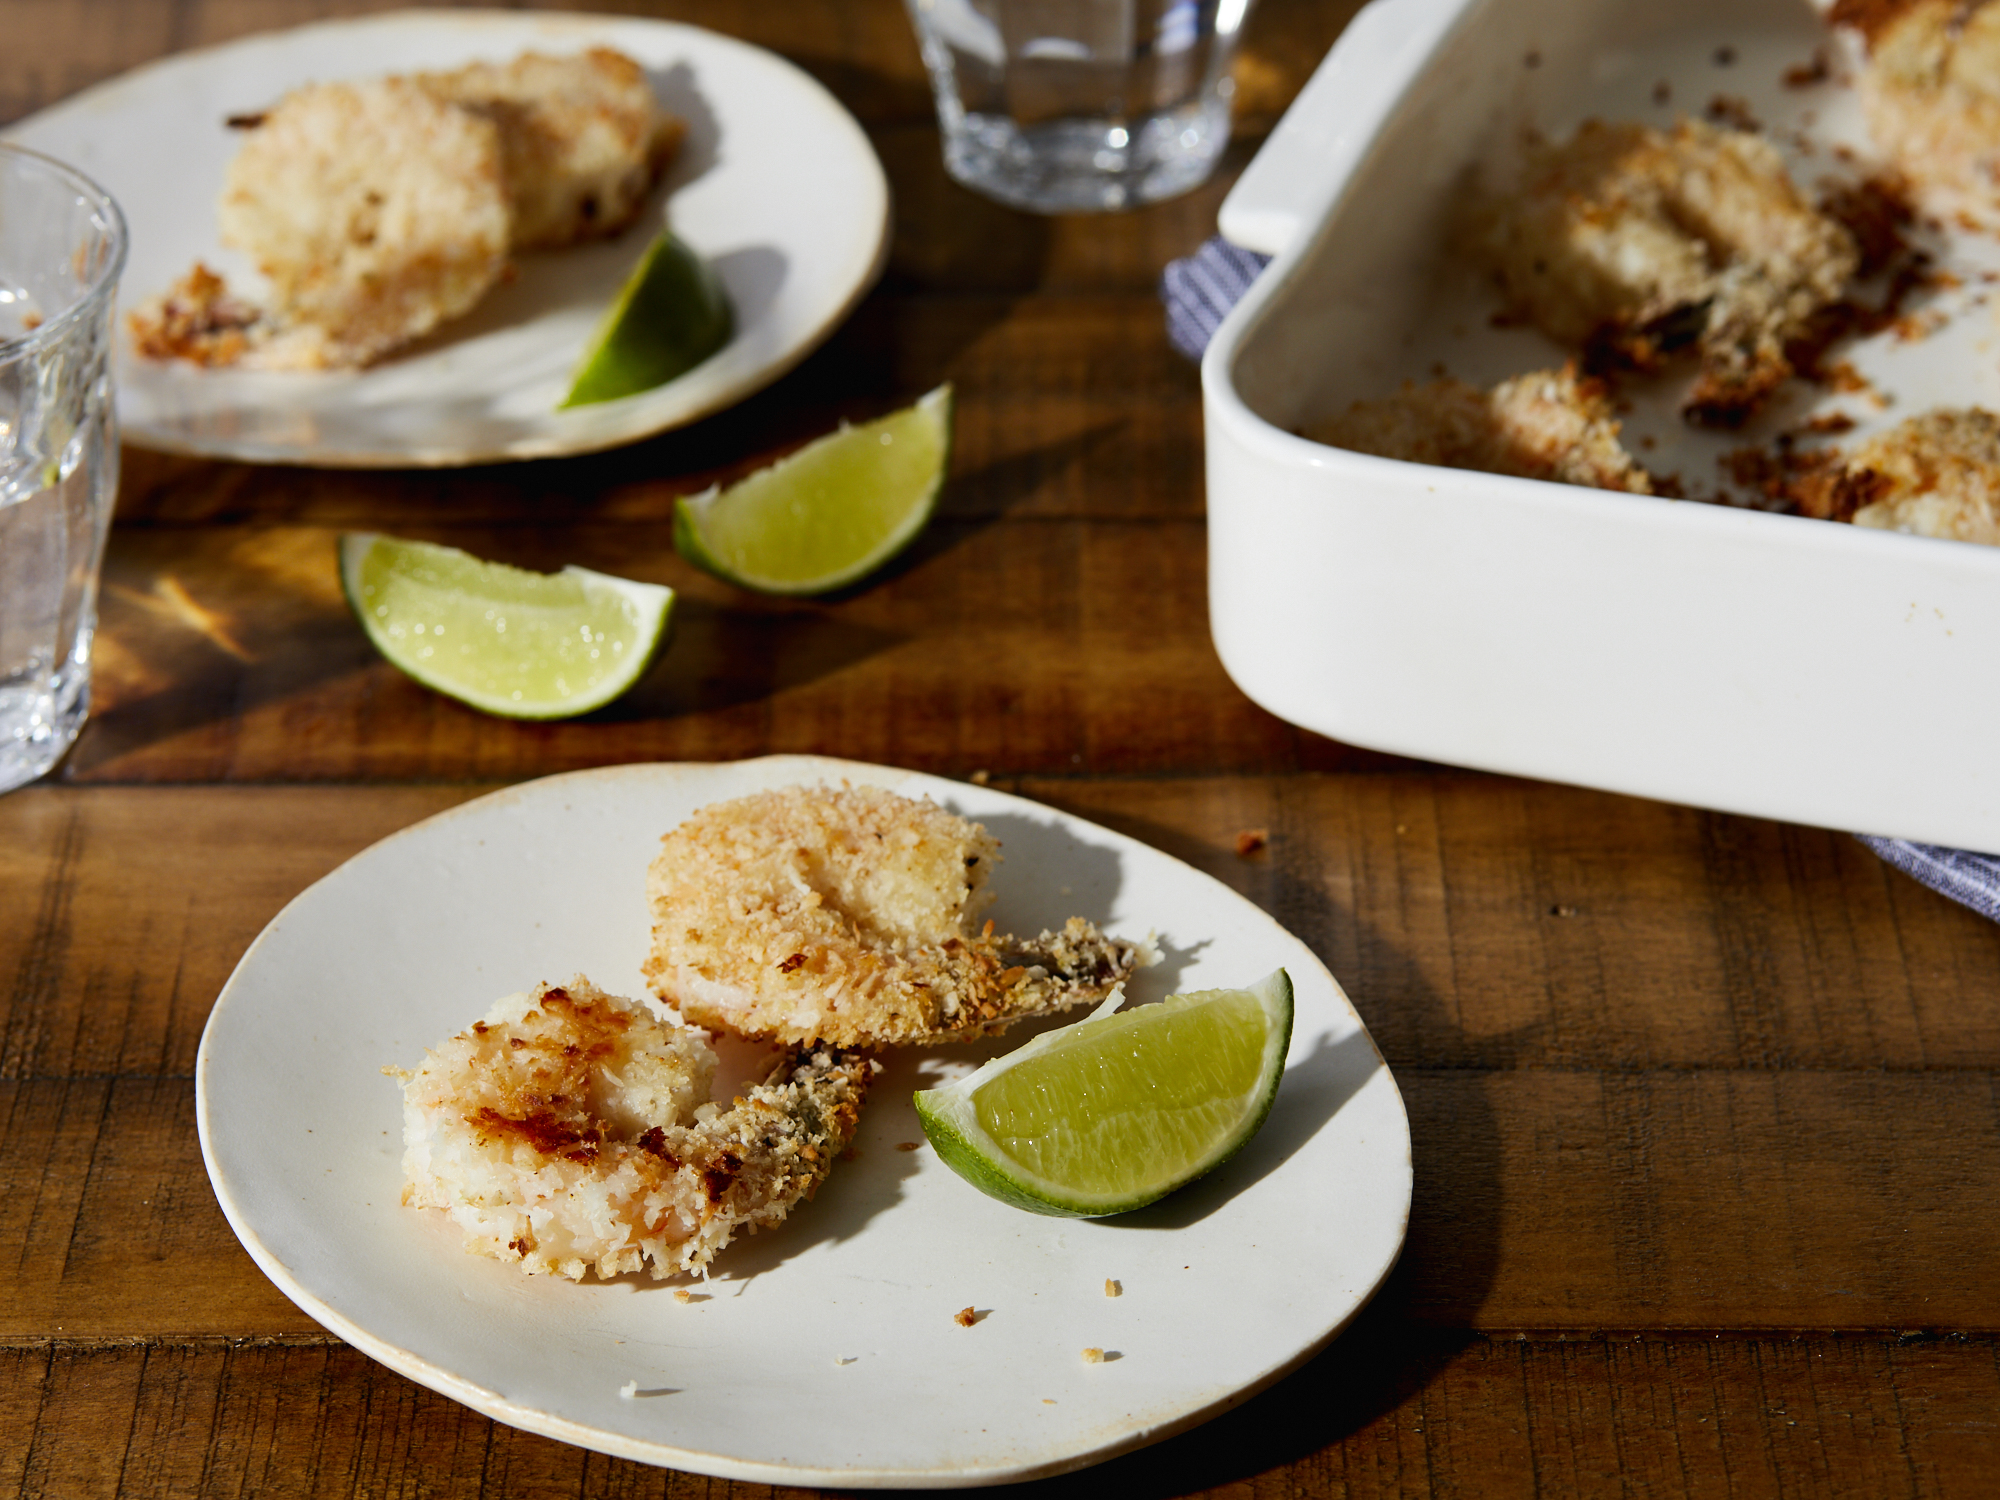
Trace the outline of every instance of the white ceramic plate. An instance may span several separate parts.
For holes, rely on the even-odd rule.
[[[829,1486],[965,1486],[1062,1472],[1165,1437],[1229,1408],[1307,1359],[1350,1320],[1390,1270],[1403,1241],[1411,1187],[1408,1124],[1395,1083],[1342,990],[1309,950],[1263,912],[1210,877],[1129,838],[998,791],[838,760],[779,757],[724,765],[639,765],[555,776],[483,798],[417,825],[360,854],[292,901],[248,950],[210,1015],[197,1064],[198,1123],[207,1170],[228,1220],[263,1271],[313,1318],[383,1363],[498,1420],[615,1455],[752,1482]],[[1263,1132],[1226,1168],[1151,1208],[1102,1222],[1041,1218],[984,1198],[925,1148],[909,1096],[1020,1040],[890,1055],[863,1114],[858,1150],[780,1230],[730,1245],[687,1304],[651,1280],[572,1283],[466,1255],[442,1214],[399,1207],[401,1093],[380,1066],[411,1064],[506,993],[582,971],[608,989],[637,995],[648,930],[642,878],[660,834],[706,803],[771,787],[844,778],[929,796],[988,825],[1005,847],[994,916],[1006,930],[1036,930],[1078,913],[1134,936],[1157,929],[1167,958],[1132,987],[1135,1004],[1177,990],[1248,982],[1284,965],[1296,984],[1296,1020],[1285,1080]],[[1086,1345],[1111,1351],[1104,1364],[1083,1363]],[[953,1319],[968,1304],[984,1315],[968,1328]]]
[[[693,27],[649,20],[526,12],[407,12],[311,25],[172,57],[96,87],[13,126],[5,136],[77,166],[111,192],[127,213],[133,243],[121,291],[127,307],[168,287],[199,258],[245,288],[260,284],[252,266],[217,240],[216,199],[239,141],[224,117],[261,108],[306,81],[363,78],[605,44],[626,51],[649,71],[658,98],[690,127],[662,190],[639,223],[614,241],[522,257],[518,277],[416,348],[363,373],[259,374],[136,360],[121,334],[117,372],[124,435],[153,448],[254,461],[364,467],[459,464],[600,450],[698,419],[757,391],[802,359],[844,318],[880,271],[887,249],[888,189],[879,160],[855,120],[813,78],[767,51]],[[557,412],[589,333],[662,220],[717,268],[736,307],[737,329],[730,345],[678,381],[623,401]]]

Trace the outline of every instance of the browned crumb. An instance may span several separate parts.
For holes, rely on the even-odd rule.
[[[1087,1347],[1082,1350],[1081,1355],[1083,1362],[1090,1364],[1099,1364],[1104,1362],[1105,1352],[1101,1347]]]
[[[1761,130],[1761,123],[1751,109],[1747,101],[1737,96],[1717,94],[1710,101],[1705,112],[1708,118],[1736,130],[1751,133]]]
[[[1829,24],[1855,28],[1871,43],[1891,25],[1915,8],[1916,0],[1835,0],[1826,15]]]
[[[1898,342],[1916,342],[1929,337],[1943,329],[1950,319],[1944,314],[1933,310],[1920,313],[1907,314],[1895,320],[1890,326],[1889,331]]]
[[[1265,849],[1269,842],[1269,831],[1265,828],[1259,827],[1240,831],[1236,836],[1234,842],[1235,852],[1239,858],[1249,858]]]
[[[1119,1280],[1107,1278],[1104,1284],[1104,1293],[1106,1297],[1113,1298],[1122,1296],[1122,1284]]]
[[[922,1148],[922,1142],[906,1141],[896,1143],[896,1149],[905,1152],[913,1152]]]
[[[1935,410],[1918,415],[1859,445],[1844,461],[1835,453],[1795,488],[1801,514],[1915,535],[2000,545],[2000,417],[1977,408]]]
[[[968,1306],[954,1314],[954,1320],[959,1326],[966,1327],[973,1326],[978,1320],[978,1316],[974,1307]]]
[[[208,368],[235,364],[244,356],[260,329],[261,312],[230,293],[223,279],[199,262],[164,294],[147,300],[129,314],[127,321],[139,355],[157,359],[184,359]]]
[[[1804,88],[1828,81],[1832,75],[1831,57],[1827,48],[1823,45],[1816,48],[1809,62],[1786,69],[1782,76],[1783,84],[1789,88]]]
[[[976,769],[970,773],[968,779],[973,785],[986,786],[990,784],[990,772],[984,769]]]
[[[1561,370],[1534,372],[1505,381],[1488,392],[1448,377],[1423,385],[1407,384],[1399,393],[1384,400],[1355,403],[1346,413],[1309,427],[1304,435],[1340,448],[1413,462],[1636,493],[1655,493],[1654,481],[1618,442],[1619,426],[1603,383],[1582,377],[1572,364]]]
[[[673,1294],[676,1302],[685,1305],[691,1302],[692,1296],[689,1290],[685,1288],[675,1288]]]
[[[1721,67],[1732,66],[1737,59],[1737,53],[1733,47],[1725,45],[1717,48],[1713,55],[1713,61],[1716,66]]]
[[[1652,98],[1655,105],[1666,106],[1672,99],[1672,88],[1669,81],[1661,80],[1654,85],[1652,92]]]
[[[1909,253],[1908,230],[1915,220],[1906,181],[1894,173],[1876,173],[1856,182],[1833,185],[1823,190],[1819,210],[1840,223],[1854,239],[1860,258],[1855,274],[1862,277],[1874,275]]]

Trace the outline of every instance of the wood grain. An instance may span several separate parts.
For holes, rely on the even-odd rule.
[[[823,349],[729,413],[608,455],[444,473],[320,473],[128,452],[106,576],[93,720],[56,779],[0,800],[0,1195],[0,1496],[662,1496],[732,1500],[806,1494],[645,1468],[505,1428],[365,1360],[290,1306],[236,1243],[205,1180],[194,1123],[194,1059],[208,1009],[246,945],[291,896],[380,836],[522,777],[627,761],[811,751],[971,776],[1115,827],[1211,873],[1295,930],[1346,986],[1397,1077],[1411,1117],[1417,1189],[1403,1262],[1358,1323],[1305,1368],[1207,1426],[1100,1468],[1032,1486],[1036,1496],[1987,1496],[2000,1463],[2000,1260],[1990,1252],[2000,1177],[2000,929],[1895,875],[1849,836],[1421,765],[1324,740],[1267,716],[1228,682],[1207,635],[1200,381],[1165,339],[1157,277],[1210,233],[1229,183],[1356,9],[1356,0],[1259,0],[1236,71],[1239,134],[1215,180],[1184,198],[1127,215],[1041,219],[985,204],[947,179],[921,62],[899,0],[575,0],[712,27],[780,51],[825,83],[862,120],[893,181],[894,233],[885,277]],[[332,545],[351,528],[424,536],[534,567],[576,562],[677,587],[678,638],[636,694],[585,722],[534,726],[483,718],[413,686],[367,649],[339,597]],[[820,602],[760,601],[688,569],[668,537],[673,497],[743,474],[844,421],[876,415],[948,379],[958,392],[956,455],[940,517],[913,554],[867,586]],[[0,66],[0,122],[170,52],[321,18],[386,10],[397,0],[15,0]],[[1310,1128],[1308,1063],[1266,1128]]]
[[[1015,1489],[1056,1500],[1090,1496],[1387,1497],[1429,1493],[1582,1500],[1611,1493],[1866,1495],[1876,1500],[1984,1493],[2000,1453],[1991,1413],[2000,1397],[2000,1351],[1990,1339],[1932,1341],[1862,1338],[1488,1340],[1409,1335],[1367,1315],[1361,1325],[1291,1379],[1202,1428],[1090,1470]],[[727,1483],[617,1460],[498,1425],[325,1339],[288,1342],[0,1346],[0,1486],[33,1495],[427,1497],[649,1496],[677,1500],[726,1495],[801,1496],[824,1492]]]
[[[1849,839],[1726,819],[1748,849],[1765,841],[1782,856],[1747,864],[1739,847],[1718,853],[1711,819],[1654,804],[1464,776],[1289,777],[1280,796],[1236,778],[1027,780],[1018,789],[1128,831],[1215,873],[1292,924],[1347,983],[1397,1075],[1411,1113],[1418,1189],[1405,1265],[1405,1315],[1418,1323],[1489,1331],[1899,1329],[2000,1332],[2000,1264],[1990,1256],[1987,1206],[2000,1191],[2000,1119],[1995,1112],[2000,949],[1989,926],[1891,875]],[[0,1228],[0,1262],[19,1267],[0,1336],[284,1334],[309,1328],[235,1247],[208,1194],[192,1132],[190,1065],[207,1004],[262,914],[378,835],[464,798],[471,788],[223,788],[40,788],[0,803],[10,860],[0,950],[21,977],[5,1015],[9,1084],[0,1087],[0,1168],[35,1211]],[[1786,1007],[1767,1015],[1762,937],[1712,912],[1813,902],[1836,941],[1785,956]],[[1955,952],[1960,963],[1915,971],[1885,1004],[1873,968],[1852,962],[1855,933]],[[1272,829],[1268,853],[1239,859],[1233,834],[1247,825]],[[219,872],[200,892],[170,879],[168,861]],[[129,1252],[153,1267],[139,1284],[117,1275]],[[217,907],[242,926],[218,932],[197,915]],[[265,851],[272,827],[289,830],[284,859]]]

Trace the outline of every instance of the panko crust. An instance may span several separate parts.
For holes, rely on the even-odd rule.
[[[405,1204],[445,1210],[464,1234],[468,1252],[514,1262],[525,1272],[605,1277],[647,1269],[654,1279],[705,1269],[739,1228],[770,1228],[815,1191],[852,1138],[873,1068],[865,1057],[828,1048],[795,1049],[778,1060],[767,1077],[723,1109],[707,1101],[717,1061],[701,1034],[657,1020],[643,1005],[605,992],[581,977],[499,1002],[484,1019],[429,1052],[415,1071],[388,1070],[402,1082],[405,1096]]]
[[[362,367],[468,310],[506,273],[510,216],[498,129],[491,121],[443,102],[405,78],[373,82],[311,84],[288,95],[260,120],[230,165],[219,210],[222,239],[252,256],[270,284],[266,313],[277,325],[316,333],[292,349],[298,366]]]
[[[510,272],[509,252],[553,248],[619,232],[634,222],[678,147],[685,125],[659,106],[640,64],[611,48],[594,48],[573,57],[529,52],[511,61],[356,83],[316,83],[292,92],[269,111],[236,121],[250,132],[229,169],[219,210],[222,238],[251,256],[270,284],[265,306],[253,306],[202,265],[128,317],[136,351],[145,357],[265,369],[333,369],[366,367],[467,311]]]
[[[417,74],[412,81],[436,97],[490,119],[498,128],[511,214],[510,245],[517,251],[554,248],[620,232],[634,222],[685,133],[683,122],[660,108],[644,70],[629,55],[598,46],[574,57],[528,52],[506,64],[474,63],[454,71]]]
[[[1848,520],[1862,527],[2000,546],[2000,417],[1979,408],[1933,410],[1914,417],[1859,445],[1840,462],[1800,484],[1795,496],[1803,513],[1825,519]]]
[[[1589,120],[1566,142],[1532,144],[1516,185],[1484,205],[1480,241],[1513,305],[1553,338],[1591,353],[1594,361],[1652,369],[1677,350],[1693,345],[1700,357],[1700,375],[1682,410],[1692,420],[1721,425],[1738,424],[1793,373],[1785,345],[1805,333],[1814,314],[1839,299],[1859,266],[1859,253],[1847,229],[1809,204],[1794,186],[1776,149],[1757,135],[1685,119],[1668,132],[1638,123]]]
[[[1487,391],[1449,377],[1421,384],[1409,383],[1389,398],[1355,403],[1346,412],[1308,428],[1305,436],[1347,450],[1413,462],[1641,494],[1654,493],[1653,479],[1619,442],[1620,426],[1602,383],[1581,377],[1572,365],[1513,377]]]
[[[997,1033],[1017,1019],[1099,1001],[1151,956],[1146,948],[1108,938],[1082,917],[1025,942],[972,925],[991,898],[985,883],[1000,854],[986,829],[934,806],[874,787],[790,787],[704,808],[665,837],[647,878],[654,937],[644,973],[658,996],[696,1024],[758,1038],[862,1047],[960,1040]]]
[[[1984,0],[1837,0],[1828,20],[1860,34],[1868,56],[1857,83],[1874,144],[1939,210],[2000,208],[2000,5]]]

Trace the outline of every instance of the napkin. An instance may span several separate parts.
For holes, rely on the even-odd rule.
[[[1193,255],[1168,263],[1159,281],[1168,335],[1175,348],[1191,359],[1199,360],[1221,321],[1269,263],[1271,258],[1233,245],[1218,236],[1207,240]],[[1992,920],[2000,921],[2000,857],[1899,839],[1857,835],[1858,840],[1883,860],[1928,887]]]

